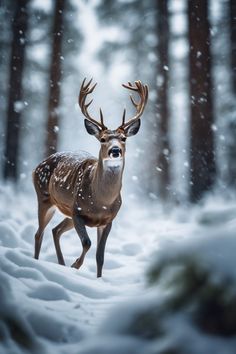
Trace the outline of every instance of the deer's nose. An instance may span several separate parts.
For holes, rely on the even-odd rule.
[[[120,157],[121,153],[121,149],[117,146],[113,146],[109,151],[109,156],[113,157],[114,158]]]

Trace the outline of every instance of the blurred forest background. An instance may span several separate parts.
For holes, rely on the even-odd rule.
[[[236,274],[235,270],[236,188],[236,0],[0,0],[0,191],[1,195],[0,212],[0,302],[0,353],[34,353],[27,344],[32,343],[38,348],[37,353],[113,353],[122,352],[143,353],[236,354]],[[83,118],[78,105],[78,94],[84,77],[98,83],[93,95],[94,100],[89,109],[93,117],[99,116],[99,106],[103,109],[105,124],[113,130],[120,125],[124,108],[127,107],[127,116],[134,115],[128,92],[120,84],[140,80],[149,86],[149,101],[141,119],[142,125],[138,135],[128,140],[123,188],[123,200],[128,202],[121,212],[121,219],[113,228],[113,240],[106,250],[105,282],[95,282],[95,249],[87,256],[87,262],[78,274],[52,263],[57,262],[52,237],[45,237],[41,263],[32,259],[33,237],[36,227],[36,199],[31,178],[32,171],[42,159],[55,151],[86,149],[97,157],[100,143],[86,132]],[[75,239],[72,231],[65,239],[66,263],[70,264],[78,255],[79,241]],[[112,313],[109,320],[109,309],[112,304],[126,306]],[[108,315],[108,322],[102,324],[103,315]],[[150,298],[150,286],[154,291]],[[95,336],[95,324],[99,328]]]
[[[142,128],[139,134],[127,143],[126,190],[133,191],[134,196],[143,194],[152,200],[180,203],[188,201],[196,202],[209,191],[216,190],[222,193],[235,193],[236,185],[236,2],[232,0],[144,0],[121,0],[117,1],[99,0],[82,1],[70,0],[18,0],[12,1],[0,0],[0,69],[1,73],[0,90],[0,151],[1,155],[0,176],[2,184],[9,181],[26,189],[31,185],[31,172],[41,159],[55,151],[83,149],[98,155],[99,144],[85,132],[82,115],[77,104],[77,97],[83,77],[93,77],[98,84],[91,109],[96,114],[101,105],[105,113],[106,124],[111,128],[116,128],[120,122],[124,105],[131,111],[128,93],[120,86],[123,82],[139,80],[149,85],[150,99],[142,120]]]

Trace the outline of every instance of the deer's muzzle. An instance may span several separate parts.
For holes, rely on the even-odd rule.
[[[113,146],[109,151],[108,153],[109,157],[113,158],[117,158],[121,157],[122,153],[121,149],[117,146]]]

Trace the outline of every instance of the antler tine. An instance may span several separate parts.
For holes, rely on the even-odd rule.
[[[104,123],[102,110],[100,107],[100,117],[101,123],[104,127]]]
[[[131,90],[136,91],[138,90],[137,87],[133,86],[132,83],[128,82],[128,84],[122,84],[123,87]]]
[[[128,84],[122,84],[123,87],[132,91],[134,91],[138,93],[140,97],[140,98],[139,102],[135,101],[135,100],[131,94],[130,97],[132,103],[135,107],[137,111],[137,113],[134,117],[130,119],[125,123],[125,113],[123,116],[122,120],[122,124],[120,128],[124,129],[135,121],[139,119],[143,113],[145,107],[147,102],[148,96],[148,87],[147,85],[143,85],[140,80],[135,82],[133,86],[131,82],[128,82]]]
[[[93,79],[91,78],[86,84],[86,77],[82,82],[79,95],[78,100],[79,105],[84,116],[90,121],[94,123],[102,129],[103,130],[108,128],[104,125],[103,117],[103,113],[102,115],[101,110],[100,108],[100,114],[101,122],[99,122],[91,117],[89,113],[88,112],[88,108],[91,104],[93,101],[93,99],[86,104],[86,99],[88,95],[92,93],[97,85],[97,83],[96,83],[91,86],[90,86],[92,82]]]
[[[122,125],[126,124],[125,123],[126,109],[124,109],[122,120]]]

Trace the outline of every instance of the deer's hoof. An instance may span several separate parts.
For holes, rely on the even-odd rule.
[[[79,265],[79,263],[75,261],[71,266],[73,268],[79,269],[81,265],[80,263]]]

